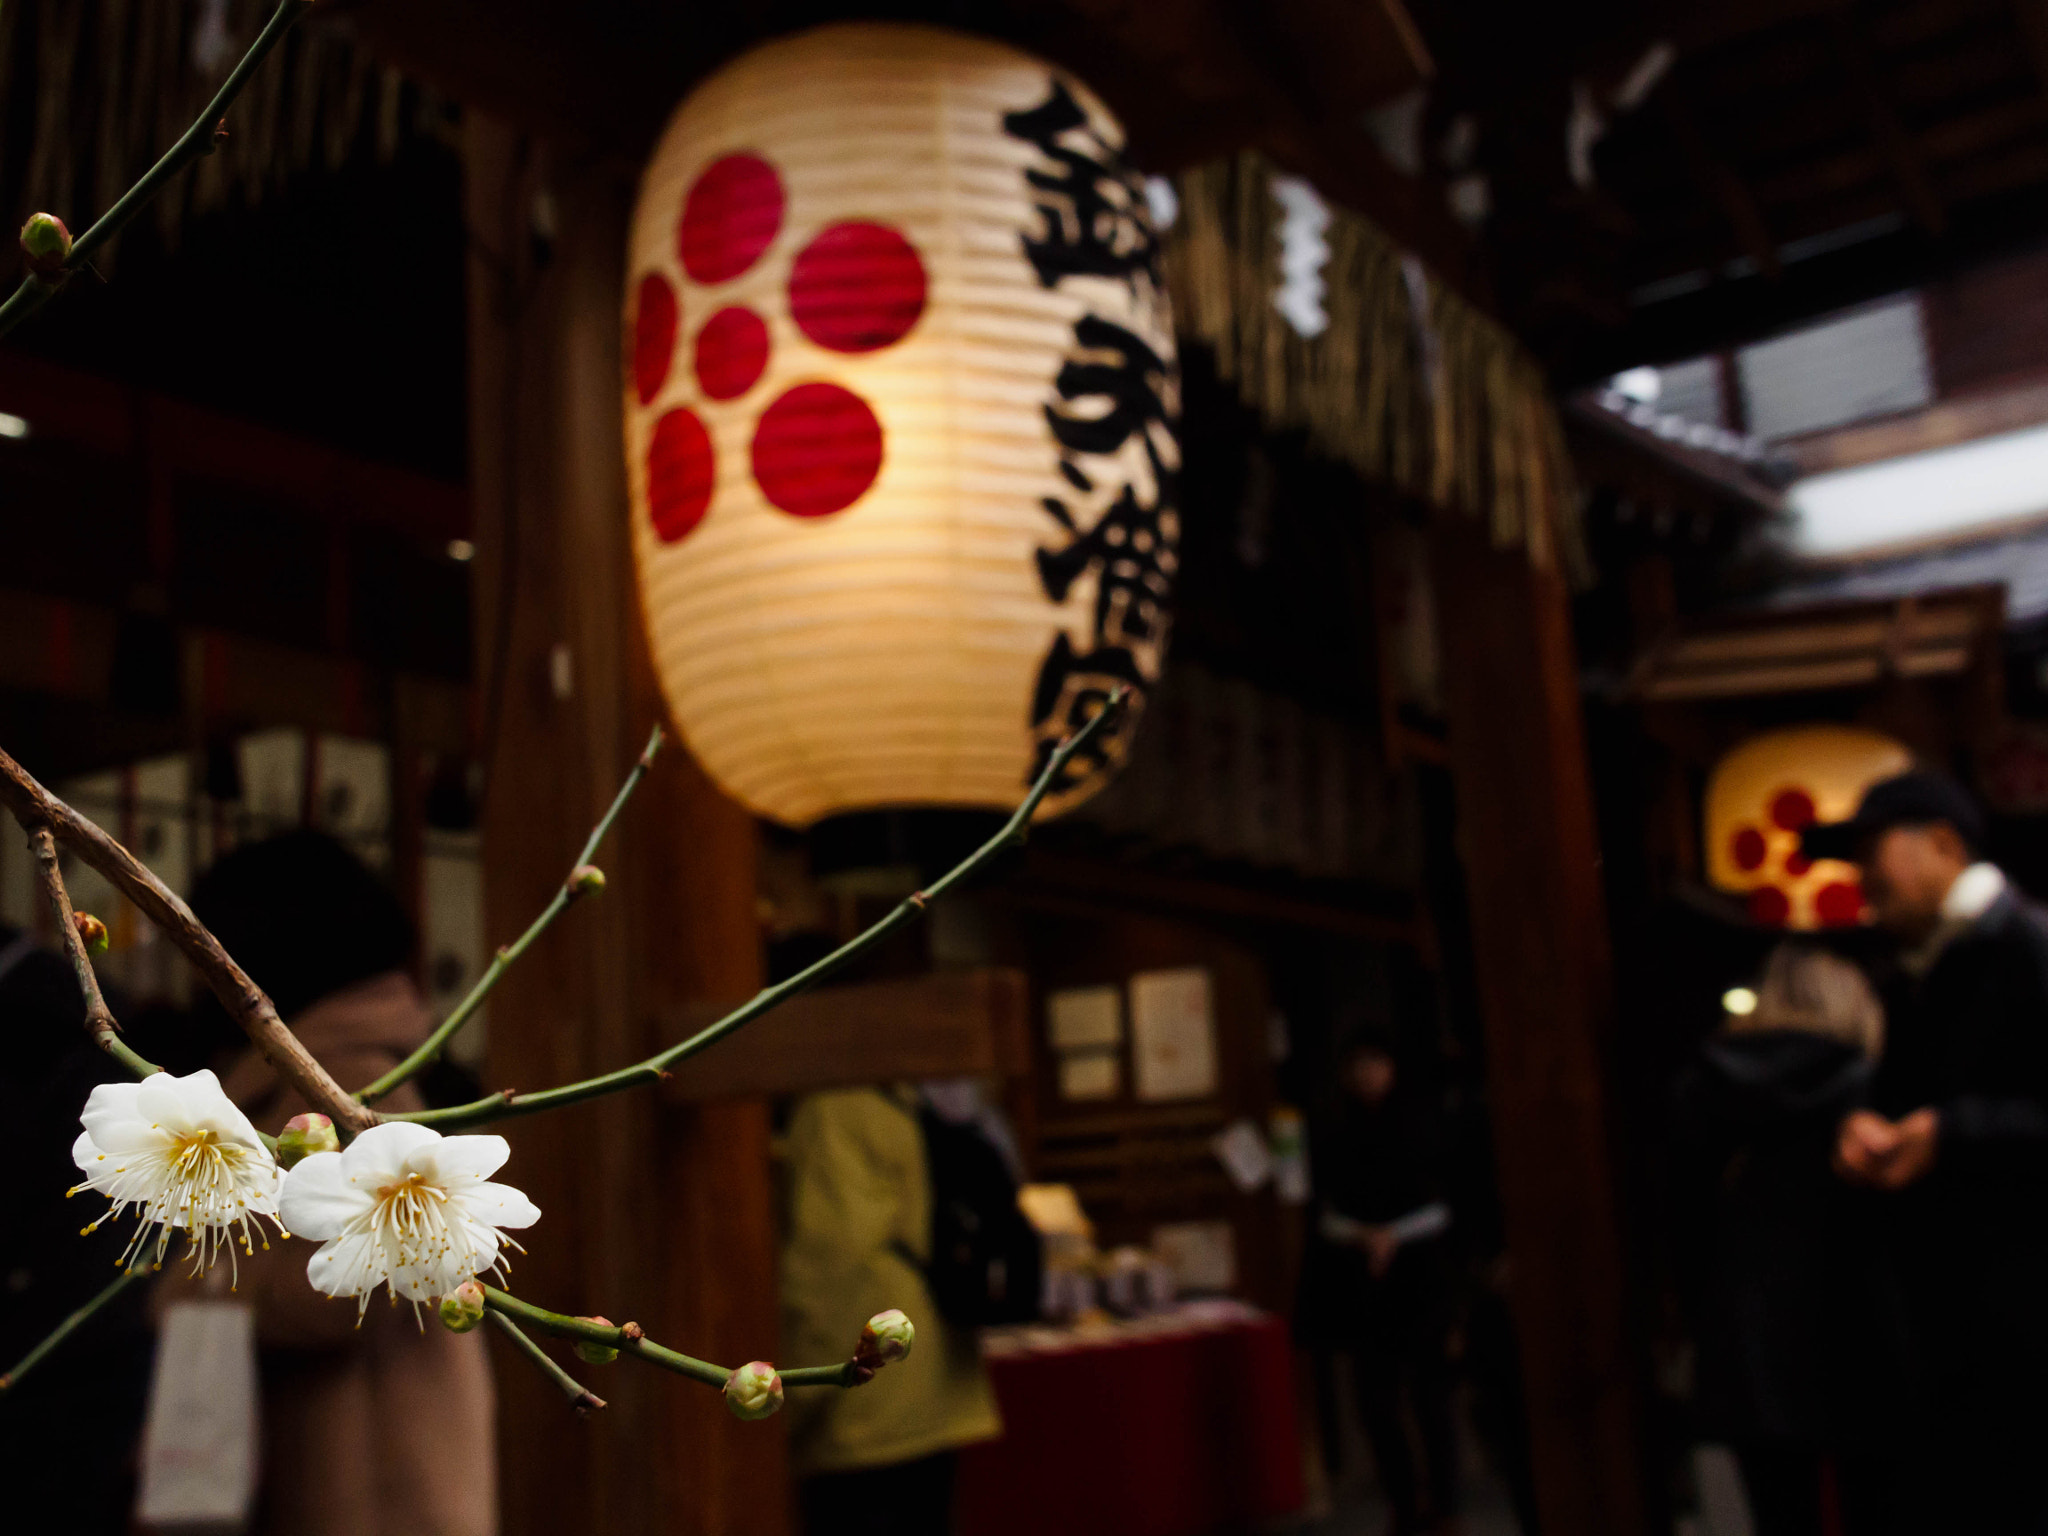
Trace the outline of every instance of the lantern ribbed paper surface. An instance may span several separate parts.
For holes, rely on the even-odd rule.
[[[1833,725],[1815,725],[1778,730],[1755,737],[1726,754],[1716,766],[1707,786],[1705,824],[1707,867],[1713,885],[1745,895],[1751,917],[1761,924],[1802,930],[1851,925],[1861,920],[1863,901],[1855,866],[1832,860],[1807,861],[1799,852],[1800,831],[1809,823],[1847,820],[1870,785],[1910,768],[1911,754],[1895,739],[1871,730]]]
[[[1177,371],[1143,184],[1123,160],[1121,129],[1086,89],[1044,63],[1005,46],[924,27],[854,23],[764,45],[713,75],[677,110],[646,171],[630,245],[626,433],[637,571],[658,674],[678,725],[709,772],[753,810],[798,826],[839,811],[893,805],[1012,806],[1055,743],[1120,681],[1143,688],[1158,678],[1177,548]],[[1076,761],[1051,804],[1069,803],[1091,791],[1123,755],[1136,711],[1090,762]]]

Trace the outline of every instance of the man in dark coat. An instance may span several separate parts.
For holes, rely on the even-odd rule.
[[[1871,787],[1851,822],[1808,830],[1808,854],[1855,859],[1873,915],[1900,943],[1896,969],[1883,980],[1889,1043],[1870,1108],[1844,1117],[1837,1141],[1837,1164],[1844,1178],[1891,1194],[1923,1378],[1916,1394],[1900,1393],[1899,1413],[1922,1409],[1931,1516],[1941,1528],[2006,1533],[2048,1532],[2048,1202],[2048,918],[2013,891],[1995,866],[1978,860],[1983,826],[1967,795],[1943,776],[1912,772]]]

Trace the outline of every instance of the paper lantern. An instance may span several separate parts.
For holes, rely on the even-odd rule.
[[[1834,860],[1808,861],[1799,851],[1800,832],[1808,823],[1847,820],[1870,785],[1911,768],[1911,755],[1901,743],[1876,731],[1833,725],[1814,725],[1774,731],[1751,739],[1724,756],[1711,774],[1706,793],[1705,829],[1708,877],[1717,888],[1746,895],[1750,918],[1765,926],[1804,930],[1860,923],[1864,904],[1855,866]]]
[[[628,256],[626,438],[640,594],[663,692],[694,753],[727,790],[757,812],[799,826],[838,811],[896,805],[1012,807],[1055,745],[1120,682],[1141,693],[1160,675],[1178,541],[1175,353],[1143,182],[1122,157],[1122,130],[1089,90],[1048,64],[1001,44],[918,26],[850,23],[770,43],[729,64],[697,89],[673,116],[644,175]],[[1126,751],[1136,708],[1087,761],[1076,759],[1049,804],[1070,804],[1096,787]]]

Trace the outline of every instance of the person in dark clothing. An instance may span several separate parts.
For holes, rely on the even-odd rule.
[[[1837,1126],[1867,1099],[1883,1034],[1883,1013],[1858,968],[1822,949],[1787,943],[1772,953],[1750,1012],[1730,1012],[1721,1030],[1705,1041],[1677,1087],[1675,1145],[1705,1196],[1703,1282],[1698,1299],[1699,1400],[1705,1432],[1729,1440],[1739,1461],[1757,1536],[1820,1536],[1826,1463],[1832,1462],[1847,1536],[1888,1529],[1896,1505],[1883,1417],[1874,1410],[1897,1375],[1905,1344],[1902,1307],[1886,1256],[1873,1195],[1842,1183],[1830,1165]]]
[[[0,1187],[0,1372],[6,1372],[63,1319],[114,1280],[129,1231],[112,1223],[85,1237],[78,1230],[90,1216],[64,1197],[79,1177],[70,1154],[86,1099],[95,1085],[124,1079],[122,1069],[84,1035],[84,1002],[68,963],[28,934],[0,925],[0,1028],[9,1044],[0,1061],[0,1151],[12,1176]],[[20,1510],[63,1510],[61,1527],[80,1536],[115,1536],[128,1530],[135,1483],[134,1449],[140,1432],[153,1347],[144,1287],[134,1287],[60,1347],[17,1389],[0,1395],[0,1482]]]
[[[1808,830],[1807,850],[1819,856],[1853,856],[1876,919],[1900,943],[1897,964],[1881,983],[1891,1040],[1870,1107],[1844,1116],[1837,1139],[1836,1160],[1846,1180],[1886,1194],[1896,1228],[1911,1317],[1922,1362],[1920,1434],[1936,1526],[2016,1535],[2048,1530],[2048,1392],[2048,1069],[2048,916],[2013,892],[1996,866],[1977,860],[1983,834],[1977,811],[1959,787],[1937,775],[1913,772],[1871,787],[1851,822]]]
[[[1448,1341],[1453,1318],[1453,1271],[1444,1238],[1452,1214],[1441,1193],[1441,1139],[1437,1116],[1427,1096],[1406,1088],[1389,1044],[1370,1035],[1354,1039],[1341,1060],[1342,1103],[1312,1159],[1319,1188],[1318,1252],[1311,1261],[1319,1291],[1320,1329],[1329,1341],[1350,1354],[1358,1410],[1375,1458],[1397,1536],[1424,1530],[1424,1508],[1438,1531],[1454,1531],[1461,1499]],[[1419,1470],[1404,1420],[1404,1406],[1423,1449]]]

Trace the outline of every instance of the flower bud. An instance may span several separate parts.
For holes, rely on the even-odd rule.
[[[74,924],[80,939],[88,953],[105,953],[109,943],[109,932],[103,921],[89,913],[75,912]]]
[[[723,1389],[726,1404],[736,1417],[749,1421],[766,1419],[781,1409],[784,1398],[784,1387],[779,1374],[769,1362],[755,1360],[731,1372]]]
[[[606,878],[602,870],[595,865],[583,864],[572,870],[567,883],[572,895],[579,897],[599,894],[605,889]]]
[[[23,226],[20,233],[20,245],[29,269],[38,276],[49,279],[61,276],[72,249],[72,237],[62,220],[52,214],[36,213]]]
[[[595,1365],[609,1364],[618,1358],[618,1348],[606,1346],[592,1341],[578,1339],[573,1344],[574,1353],[585,1362]],[[607,1327],[613,1326],[608,1318],[601,1316],[590,1316],[576,1319],[581,1322]]]
[[[463,1283],[440,1299],[437,1315],[445,1328],[454,1333],[466,1333],[478,1327],[483,1320],[486,1309],[484,1288],[474,1279]]]
[[[289,1169],[315,1153],[339,1151],[340,1146],[338,1135],[329,1116],[315,1112],[308,1112],[295,1116],[287,1122],[277,1139],[275,1157],[280,1168]]]
[[[915,1339],[915,1328],[909,1318],[899,1309],[889,1309],[870,1318],[864,1327],[854,1357],[857,1364],[873,1369],[902,1360],[909,1354]]]

